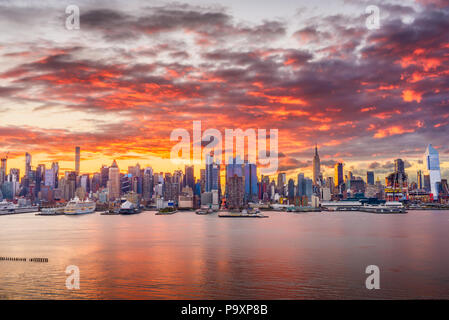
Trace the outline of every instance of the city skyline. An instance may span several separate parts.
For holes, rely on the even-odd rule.
[[[344,162],[335,161],[332,166],[326,166],[326,171],[318,165],[316,173],[324,180],[329,177],[335,178],[337,174],[337,165],[341,167],[341,181],[350,178],[358,176],[368,183],[367,173],[372,173],[374,181],[381,180],[382,183],[391,171],[397,170],[397,160],[401,160],[404,172],[407,172],[411,178],[408,180],[419,183],[419,176],[413,177],[419,173],[424,174],[431,168],[435,171],[438,171],[438,176],[434,178],[436,181],[446,176],[443,172],[444,164],[438,151],[432,144],[428,144],[421,155],[424,160],[415,160],[419,167],[415,170],[411,168],[409,160],[395,157],[384,166],[381,171],[386,170],[386,174],[379,174],[379,170],[375,168],[370,168],[364,171],[358,168],[350,167]],[[2,168],[4,163],[6,166],[6,176],[11,170],[17,170],[21,173],[20,177],[24,176],[32,169],[37,169],[41,166],[52,168],[57,164],[59,175],[63,176],[65,172],[74,172],[78,175],[91,175],[101,172],[102,167],[117,167],[120,174],[127,174],[134,165],[138,165],[142,168],[149,168],[156,173],[172,173],[181,170],[184,174],[188,171],[195,183],[200,178],[202,170],[208,165],[216,165],[211,156],[206,156],[206,160],[202,161],[201,165],[186,164],[182,166],[178,165],[174,170],[170,171],[159,170],[149,162],[133,162],[129,165],[118,165],[116,159],[113,159],[111,165],[104,163],[98,168],[93,171],[82,171],[82,150],[79,146],[75,146],[73,156],[73,168],[67,167],[61,167],[58,161],[33,164],[33,158],[31,154],[26,152],[23,158],[23,169],[10,166],[10,160],[6,154],[6,158],[2,156]],[[270,175],[259,174],[258,169],[256,173],[257,179],[268,176],[272,182],[279,178],[280,174],[284,175],[285,182],[290,179],[296,179],[299,173],[314,181],[313,163],[317,158],[318,164],[320,160],[318,144],[313,147],[314,152],[311,156],[311,168],[310,172],[302,168],[298,168],[292,173],[287,174],[285,171],[279,170],[274,174]],[[225,186],[225,180],[235,174],[233,169],[238,163],[235,158],[229,160],[229,164],[222,164],[219,168],[221,181],[220,185]],[[245,167],[250,163],[246,160],[242,160],[239,170],[236,174],[239,176],[245,176]],[[437,162],[438,166],[430,167],[426,160],[429,156],[429,152],[434,158],[436,153],[436,160],[432,159],[432,163]],[[229,177],[227,172],[230,170],[232,172]],[[352,177],[347,177],[349,172]],[[71,163],[67,159],[66,163]],[[76,168],[80,168],[78,173]],[[336,185],[338,181],[333,181]],[[186,184],[190,185],[191,181]]]
[[[292,178],[299,172],[311,174],[314,143],[319,145],[321,166],[331,173],[335,162],[343,162],[350,168],[388,173],[395,158],[408,159],[407,170],[417,171],[423,148],[430,142],[440,151],[442,176],[449,174],[447,137],[449,113],[447,106],[448,38],[449,11],[438,1],[370,1],[380,8],[380,29],[366,29],[366,4],[342,1],[312,9],[305,1],[277,6],[268,2],[256,11],[236,1],[228,1],[221,6],[205,1],[189,4],[160,3],[142,9],[142,3],[131,1],[126,11],[113,3],[80,1],[81,23],[79,30],[66,30],[65,25],[65,7],[54,1],[29,6],[27,10],[10,2],[0,4],[1,25],[4,32],[0,46],[0,99],[2,116],[0,153],[9,152],[9,166],[24,170],[22,158],[25,151],[33,154],[33,163],[59,162],[62,171],[72,168],[73,146],[79,145],[83,151],[81,172],[94,172],[103,164],[110,164],[115,159],[124,167],[140,162],[149,164],[161,171],[180,169],[167,161],[172,144],[169,140],[172,127],[190,129],[192,120],[202,120],[204,128],[279,128],[279,169]]]

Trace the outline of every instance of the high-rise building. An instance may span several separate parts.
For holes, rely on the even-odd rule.
[[[114,160],[110,168],[109,167],[108,187],[109,195],[109,199],[112,200],[120,198],[121,186],[120,176],[120,172],[117,164],[115,160]]]
[[[25,177],[29,178],[31,171],[31,162],[32,158],[30,154],[28,153],[26,153],[25,156]]]
[[[404,188],[408,186],[408,177],[406,173],[405,172],[405,165],[403,160],[401,159],[396,159],[394,162],[394,172],[386,176],[385,181],[386,181],[386,185],[391,187],[398,188]]]
[[[422,171],[420,170],[418,170],[417,173],[417,188],[419,189],[423,189],[423,183],[422,179],[423,179],[422,175]]]
[[[213,156],[207,154],[206,159],[205,181],[205,190],[206,192],[210,192],[213,190],[221,190],[220,181],[220,165],[214,162],[213,160]]]
[[[284,190],[287,182],[286,177],[286,173],[279,172],[277,178],[277,191],[280,196],[284,196],[285,194]]]
[[[80,172],[80,147],[78,146],[76,146],[75,151],[75,171],[78,176]]]
[[[423,189],[427,192],[431,192],[431,186],[430,179],[430,175],[423,175]]]
[[[185,166],[184,182],[184,186],[189,186],[193,191],[195,187],[194,166],[192,165],[190,166],[188,165]]]
[[[317,144],[315,147],[315,153],[313,158],[312,165],[313,173],[312,171],[313,177],[312,175],[313,183],[314,185],[318,184],[318,181],[320,177],[320,159],[318,153]]]
[[[6,169],[7,163],[7,159],[6,157],[1,159],[0,172],[0,185],[4,183],[6,180],[6,173],[7,167]]]
[[[394,161],[395,171],[396,172],[405,175],[405,165],[403,160],[401,159],[397,159]]]
[[[244,165],[244,178],[245,190],[245,194],[244,198],[246,203],[249,202],[256,202],[258,197],[257,171],[257,167],[256,164],[246,163]]]
[[[233,177],[229,177],[227,180],[227,193],[226,204],[228,208],[233,209],[238,209],[242,207],[244,202],[244,198],[243,197],[244,193],[243,186],[243,177],[235,175]]]
[[[51,169],[46,169],[45,172],[44,181],[44,185],[49,187],[52,189],[56,188],[55,187],[55,172],[52,167]]]
[[[58,188],[59,174],[59,166],[58,162],[53,162],[51,167],[54,173],[54,187],[57,188]]]
[[[107,182],[109,178],[109,167],[103,164],[100,170],[100,186],[104,188],[107,187]]]
[[[205,192],[206,178],[206,172],[205,174],[206,170],[204,169],[200,169],[200,178],[201,192]]]
[[[374,172],[372,171],[367,171],[367,184],[370,185],[374,185],[375,180],[374,176]]]
[[[142,191],[143,199],[147,201],[151,199],[153,194],[154,181],[153,176],[153,170],[151,167],[147,167],[144,171],[143,178],[143,189]]]
[[[294,181],[293,179],[289,179],[288,182],[288,198],[290,201],[294,199],[295,195],[295,186]]]
[[[297,184],[296,195],[300,197],[304,196],[305,194],[305,180],[304,175],[303,173],[299,173],[297,176]]]
[[[336,163],[334,169],[334,179],[335,187],[337,187],[337,188],[344,182],[343,173],[343,163]]]
[[[439,189],[439,185],[441,182],[441,177],[439,159],[439,154],[437,150],[429,143],[425,152],[424,157],[424,161],[423,161],[425,168],[424,168],[426,172],[429,176],[430,182],[430,191],[433,195],[433,197],[436,201],[438,198]]]

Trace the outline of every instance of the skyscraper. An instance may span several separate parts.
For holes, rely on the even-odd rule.
[[[367,171],[367,184],[370,185],[374,185],[375,180],[374,177],[374,172],[372,171]]]
[[[226,203],[228,208],[233,209],[238,209],[242,207],[244,201],[243,196],[244,192],[243,187],[243,177],[235,175],[233,177],[229,177],[227,180],[227,191]]]
[[[284,191],[286,183],[287,183],[286,178],[286,173],[279,172],[277,178],[277,191],[280,196],[284,196]]]
[[[303,173],[299,173],[297,176],[297,190],[296,195],[301,197],[305,195],[305,180],[304,175]]]
[[[422,172],[423,171],[419,170],[417,172],[417,188],[419,189],[423,189],[423,181]]]
[[[334,179],[335,187],[339,187],[344,181],[343,176],[343,163],[336,163],[334,169]]]
[[[245,198],[245,202],[256,202],[257,200],[258,193],[257,176],[257,168],[256,164],[246,163],[244,165],[244,170]]]
[[[115,160],[114,160],[109,170],[108,188],[109,194],[109,199],[112,200],[116,199],[120,197],[121,186],[120,177],[120,172],[117,164]]]
[[[31,171],[31,155],[28,153],[26,153],[25,156],[25,177],[28,178],[29,178]]]
[[[80,147],[78,146],[76,146],[75,151],[75,171],[77,175],[79,175],[80,169]]]
[[[205,183],[205,190],[206,192],[210,192],[213,190],[221,190],[220,183],[220,165],[213,162],[213,156],[207,154],[206,158]]]
[[[440,182],[441,184],[441,177],[439,159],[439,154],[437,150],[430,144],[429,144],[425,152],[424,157],[424,161],[423,161],[425,168],[424,168],[430,179],[430,191],[433,195],[433,197],[436,201],[438,199],[439,187]]]
[[[194,166],[192,165],[190,166],[186,165],[185,167],[185,171],[184,180],[185,178],[184,186],[187,186],[194,190],[195,185],[194,170]]]
[[[6,173],[7,159],[6,157],[1,159],[0,172],[0,185],[4,183],[6,180]]]
[[[53,162],[52,165],[51,169],[53,170],[54,174],[54,187],[57,188],[58,188],[59,174],[59,163],[57,162]]]
[[[313,178],[313,184],[316,185],[318,180],[320,177],[320,159],[318,153],[317,144],[315,147],[315,152],[312,163],[313,173],[312,180]]]

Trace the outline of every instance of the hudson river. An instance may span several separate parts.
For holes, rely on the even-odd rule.
[[[410,211],[401,215],[384,215],[358,212],[322,213],[291,213],[267,212],[270,218],[256,219],[218,218],[216,214],[208,216],[199,216],[192,212],[181,212],[168,216],[157,216],[151,211],[129,216],[103,216],[98,213],[81,216],[61,216],[49,217],[26,214],[0,216],[0,257],[48,258],[48,262],[0,261],[0,299],[355,299],[449,299],[449,211]],[[380,269],[380,290],[368,290],[365,286],[367,265],[377,265]],[[80,290],[66,289],[66,268],[71,264],[80,269]]]

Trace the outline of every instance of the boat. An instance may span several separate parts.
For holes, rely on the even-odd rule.
[[[209,208],[200,208],[202,209],[198,209],[194,212],[199,215],[204,215],[211,214],[215,211],[213,209]]]
[[[306,206],[302,207],[298,206],[292,206],[294,207],[289,207],[287,208],[287,212],[299,213],[314,212],[319,212],[322,210],[319,208],[312,207]]]
[[[65,213],[64,214],[65,207],[63,206],[59,207],[50,207],[42,208],[40,212],[36,213],[36,215],[45,216],[49,216],[64,215]]]
[[[261,213],[259,209],[251,210],[244,209],[240,212],[225,212],[218,214],[218,217],[225,218],[267,218],[270,216],[267,216]]]
[[[40,207],[36,206],[30,205],[23,201],[19,200],[19,203],[17,204],[3,200],[0,204],[0,215],[25,213],[38,212]]]
[[[170,215],[175,213],[178,211],[173,207],[167,207],[165,208],[159,209],[159,211],[154,214],[156,215]]]
[[[37,212],[39,211],[39,207],[37,206],[22,204],[17,204],[14,209],[14,213],[18,214],[19,213],[28,213]]]
[[[63,212],[67,215],[77,215],[93,213],[94,212],[96,207],[96,203],[93,201],[87,199],[83,201],[84,200],[80,200],[77,196],[75,198],[69,201],[66,206]]]
[[[4,200],[0,202],[0,215],[13,214],[15,209],[15,205],[12,203],[5,200]]]
[[[141,212],[141,210],[133,203],[127,200],[120,206],[119,213],[125,215],[136,214]]]
[[[363,212],[367,212],[385,214],[402,214],[407,213],[406,209],[405,208],[402,204],[401,202],[396,201],[393,201],[389,202],[385,202],[385,204],[366,204],[358,209]]]

